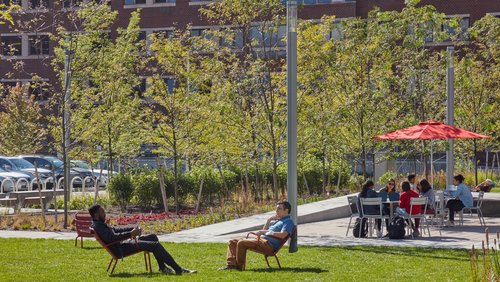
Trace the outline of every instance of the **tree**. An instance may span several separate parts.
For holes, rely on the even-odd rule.
[[[34,95],[30,95],[28,87],[23,87],[17,86],[9,88],[4,95],[0,96],[0,121],[0,135],[4,137],[0,143],[0,153],[6,155],[15,155],[31,153],[35,153],[43,148],[47,138],[47,129],[42,126],[45,122],[42,114],[42,110]]]
[[[181,158],[196,155],[195,145],[197,141],[193,138],[193,132],[201,121],[198,114],[199,108],[203,108],[206,104],[196,104],[204,94],[206,85],[206,73],[203,68],[203,61],[207,55],[205,51],[206,45],[198,41],[204,39],[197,37],[190,37],[190,32],[187,28],[185,31],[177,30],[174,37],[166,38],[161,34],[152,37],[151,49],[154,53],[153,58],[157,65],[152,72],[157,74],[149,81],[151,85],[146,94],[152,101],[154,110],[151,116],[151,121],[154,125],[151,141],[158,146],[157,152],[172,158],[174,162],[173,168],[174,174],[174,195],[176,212],[179,212],[179,198],[178,187],[180,162]],[[210,46],[209,41],[203,41]]]
[[[226,126],[232,130],[236,129],[247,137],[243,146],[251,150],[246,152],[247,156],[253,159],[258,180],[258,163],[262,161],[270,163],[272,170],[272,183],[274,198],[277,199],[279,195],[277,170],[282,158],[281,154],[284,148],[286,123],[286,109],[285,76],[283,72],[284,61],[279,49],[285,45],[281,37],[284,32],[282,14],[284,7],[280,0],[268,0],[262,1],[252,0],[246,1],[224,0],[209,4],[206,8],[200,9],[201,14],[213,23],[221,26],[232,25],[237,27],[231,29],[233,36],[228,38],[227,42],[235,42],[235,36],[240,36],[241,45],[233,44],[243,52],[238,56],[232,56],[233,61],[228,61],[227,73],[230,73],[231,89],[228,94],[230,99],[224,107],[232,110],[224,114],[232,113],[224,118]]]
[[[95,160],[106,155],[108,159],[108,169],[112,170],[116,156],[128,157],[136,154],[145,138],[144,111],[136,89],[140,82],[137,75],[142,67],[141,52],[144,42],[138,41],[140,16],[138,12],[132,12],[129,24],[125,29],[119,27],[116,31],[117,35],[114,40],[103,30],[109,30],[116,19],[118,12],[112,12],[110,7],[105,3],[99,4],[90,2],[74,14],[74,20],[81,23],[81,32],[70,33],[63,29],[58,33],[63,35],[59,47],[55,49],[56,56],[54,65],[63,78],[61,66],[66,50],[73,52],[71,67],[72,138],[73,142],[72,155],[80,155],[84,152]],[[97,148],[101,148],[105,153],[99,157]]]
[[[500,43],[497,41],[500,36],[500,20],[491,15],[488,15],[483,18],[475,22],[469,33],[470,41],[468,44],[461,46],[465,49],[463,57],[458,59],[455,66],[456,76],[455,113],[456,123],[462,127],[472,131],[493,136],[492,140],[480,140],[474,139],[457,142],[458,147],[473,153],[475,176],[475,185],[478,185],[477,166],[478,166],[477,157],[478,151],[490,147],[498,146],[499,142],[498,135],[499,124],[497,111],[499,98],[500,59]],[[472,144],[472,150],[468,148]]]
[[[20,9],[21,8],[17,5],[8,5],[8,6],[2,3],[0,5],[0,25],[6,24],[7,23],[14,24],[13,18],[12,17],[12,13],[15,11]]]

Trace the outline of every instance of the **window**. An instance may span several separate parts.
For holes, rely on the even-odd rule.
[[[29,55],[49,55],[49,39],[48,35],[38,35],[34,36],[30,36],[28,37],[29,43]]]
[[[32,9],[48,8],[49,6],[49,0],[29,0],[29,8]]]
[[[201,36],[205,33],[205,29],[192,29],[191,31],[191,35],[192,37],[195,36]]]
[[[137,93],[138,96],[142,98],[145,95],[143,95],[146,91],[146,78],[142,78],[140,81],[140,83],[134,87],[134,92]]]
[[[173,30],[155,30],[157,31],[153,31],[152,33],[159,37],[168,38],[172,38],[176,35],[175,34]]]
[[[154,0],[154,3],[176,3],[176,0]]]
[[[125,5],[133,5],[142,4],[146,4],[146,0],[125,0]]]
[[[30,84],[29,91],[30,95],[34,95],[37,101],[41,101],[48,100],[49,96],[49,88],[47,84],[43,82],[30,82]]]
[[[174,92],[175,84],[175,80],[172,78],[165,78],[163,79],[165,84],[165,85],[167,88],[168,93],[171,94]]]
[[[81,6],[81,5],[83,2],[83,0],[64,0],[64,8],[68,8],[77,7]]]
[[[463,17],[457,20],[459,25],[458,27],[451,27],[445,24],[442,27],[442,31],[447,31],[451,36],[452,37],[457,37],[457,39],[462,40],[468,40],[468,31],[470,23],[470,21],[469,17]],[[448,41],[452,39],[451,38],[449,38],[444,41]]]
[[[220,43],[223,46],[227,47],[240,48],[240,50],[243,46],[243,34],[241,29],[233,29],[227,32],[231,33],[227,35],[232,39],[230,40],[226,40],[223,38],[221,38]]]
[[[272,28],[266,28],[265,30],[261,30],[261,28],[256,26],[251,28],[251,32],[250,30],[252,40],[257,40],[257,47],[285,47],[287,43],[283,41],[286,34],[286,25],[279,25],[278,27]]]
[[[1,82],[0,85],[0,95],[5,95],[9,93],[10,89],[11,88],[16,87],[18,82],[12,81],[8,81],[10,82]]]
[[[22,55],[22,40],[21,36],[2,36],[1,39],[2,54],[5,56],[18,56]]]

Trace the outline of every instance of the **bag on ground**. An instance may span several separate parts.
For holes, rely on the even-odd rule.
[[[389,224],[388,232],[390,240],[391,239],[404,239],[405,235],[405,228],[406,224],[404,219],[399,216],[397,216],[393,218]]]
[[[365,218],[366,219],[357,218],[353,229],[353,233],[354,237],[359,238],[360,236],[360,227],[361,229],[361,236],[362,238],[367,237],[368,232],[368,228],[367,219]]]

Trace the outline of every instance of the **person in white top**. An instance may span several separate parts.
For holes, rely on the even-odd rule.
[[[414,191],[418,190],[417,189],[417,185],[415,184],[416,180],[416,175],[414,174],[409,174],[407,177],[408,181],[410,184],[410,189]]]

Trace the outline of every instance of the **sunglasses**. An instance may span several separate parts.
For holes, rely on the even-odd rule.
[[[390,183],[387,185],[391,185],[394,186],[396,184],[394,183]]]

